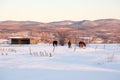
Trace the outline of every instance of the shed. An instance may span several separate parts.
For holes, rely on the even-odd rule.
[[[36,44],[37,42],[38,41],[32,38],[24,37],[9,37],[8,39],[8,43],[11,44]]]

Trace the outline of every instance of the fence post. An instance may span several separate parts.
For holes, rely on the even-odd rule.
[[[32,55],[31,51],[31,47],[29,47],[30,56],[31,55]]]
[[[53,53],[55,51],[55,47],[53,47]]]

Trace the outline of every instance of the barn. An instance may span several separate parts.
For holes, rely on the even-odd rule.
[[[37,44],[37,40],[33,39],[34,38],[22,37],[9,37],[8,39],[8,43],[11,44]]]

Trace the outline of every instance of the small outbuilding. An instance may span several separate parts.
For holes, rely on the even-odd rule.
[[[37,40],[36,40],[32,38],[20,37],[9,37],[8,39],[8,43],[11,44],[37,44]]]

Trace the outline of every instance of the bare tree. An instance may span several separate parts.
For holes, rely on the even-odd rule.
[[[59,38],[59,44],[62,46],[64,46],[65,42],[67,36],[65,32],[58,32],[58,37],[59,35],[58,40]]]
[[[68,35],[67,31],[59,31],[55,34],[58,34],[55,36],[57,36],[59,44],[62,46],[64,46],[66,42]]]

